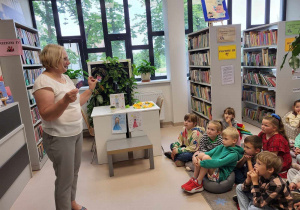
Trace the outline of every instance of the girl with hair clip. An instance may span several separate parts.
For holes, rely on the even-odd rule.
[[[283,178],[287,178],[287,172],[290,167],[291,167],[292,159],[290,152],[290,147],[288,139],[285,133],[284,127],[281,118],[276,114],[270,114],[272,115],[268,115],[263,118],[261,127],[262,131],[257,135],[262,138],[263,146],[263,150],[265,151],[269,151],[274,153],[282,159],[282,168],[280,173],[278,174]]]

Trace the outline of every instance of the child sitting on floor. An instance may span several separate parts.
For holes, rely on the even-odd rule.
[[[288,170],[288,174],[287,177],[289,184],[289,188],[291,191],[291,195],[293,198],[294,204],[294,208],[296,209],[300,209],[300,171],[294,168],[292,168]]]
[[[262,121],[262,125],[261,126],[262,132],[261,132],[257,135],[262,138],[263,146],[263,150],[265,151],[269,151],[274,153],[278,156],[282,158],[282,168],[279,174],[282,178],[286,178],[288,169],[291,167],[292,159],[290,152],[290,147],[288,139],[285,133],[284,126],[282,122],[280,117],[276,114],[271,114],[271,116],[269,115],[265,116]]]
[[[237,121],[233,118],[235,118],[235,110],[233,108],[229,107],[227,107],[224,111],[223,116],[223,120],[222,118],[221,122],[223,126],[223,129],[226,129],[228,127],[233,127],[237,128]]]
[[[200,153],[202,152],[206,152],[211,150],[217,146],[222,144],[222,136],[220,135],[222,132],[222,126],[221,122],[216,120],[212,120],[211,122],[210,120],[206,128],[206,131],[200,140],[200,146],[198,151],[194,153],[193,157],[194,157]],[[186,168],[189,172],[190,170],[194,171],[194,166],[192,162],[187,162],[186,167]]]
[[[290,124],[292,127],[296,127],[296,128],[300,127],[300,99],[294,102],[293,108],[293,112],[290,113],[286,118],[286,122]]]
[[[252,170],[247,173],[247,177],[244,183],[240,184],[236,187],[236,191],[240,210],[253,209],[293,209],[293,200],[291,196],[290,192],[286,184],[278,174],[281,170],[282,162],[280,157],[273,153],[266,151],[264,151],[256,155],[256,163],[253,170]]]
[[[180,187],[187,192],[192,193],[199,192],[203,191],[203,179],[207,174],[208,180],[216,182],[220,182],[227,179],[230,174],[234,169],[236,165],[238,160],[242,158],[244,151],[241,147],[235,145],[239,137],[239,134],[236,128],[230,127],[223,131],[222,136],[223,140],[222,141],[223,145],[220,145],[209,151],[204,153],[201,152],[193,157],[193,161],[195,168],[194,175],[188,182]]]
[[[255,165],[255,156],[259,153],[261,152],[262,146],[262,142],[261,138],[256,135],[252,135],[245,138],[244,143],[244,153],[243,157],[239,160],[234,170],[235,174],[235,182],[236,184],[240,184],[244,182],[247,177],[247,172],[253,170],[253,166]]]
[[[177,142],[171,144],[170,147],[172,152],[164,152],[165,156],[173,160],[174,161],[176,166],[179,167],[184,166],[185,162],[191,161],[194,153],[195,152],[199,149],[200,138],[201,138],[203,134],[205,129],[201,127],[197,126],[197,116],[194,114],[186,114],[184,117],[184,126],[183,130],[180,134]]]
[[[300,170],[300,164],[299,166],[300,162],[300,135],[299,133],[295,139],[295,146],[294,144],[295,149],[294,152],[296,156],[297,163],[296,167],[295,164],[292,164],[294,165],[292,166],[298,170]]]

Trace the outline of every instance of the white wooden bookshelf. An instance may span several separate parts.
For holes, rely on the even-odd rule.
[[[264,25],[242,31],[244,35],[243,51],[242,49],[243,63],[242,69],[243,75],[243,82],[242,86],[243,96],[243,108],[242,112],[243,120],[255,126],[260,127],[261,125],[261,121],[264,115],[272,113],[276,113],[282,117],[290,110],[294,101],[300,98],[300,92],[295,92],[292,90],[299,87],[299,80],[292,80],[292,70],[289,66],[288,63],[291,53],[287,58],[282,71],[280,68],[285,51],[285,39],[293,37],[297,35],[286,36],[285,31],[285,21],[275,23]],[[276,61],[275,65],[253,65],[249,64],[245,65],[245,53],[250,52],[262,52],[262,50],[271,50],[268,52],[276,53]],[[271,45],[264,44],[257,46],[254,45],[250,46],[245,44],[245,37],[251,32],[271,31],[277,30],[277,43],[268,43]],[[245,82],[244,76],[251,73],[259,73],[263,75],[272,74],[276,77],[276,86],[262,84],[252,83],[248,81]],[[267,104],[262,104],[257,99],[249,101],[250,98],[244,97],[244,90],[252,90],[257,96],[257,92],[265,91],[274,96],[275,100],[274,106]],[[262,78],[260,77],[259,82],[262,83]]]
[[[11,56],[9,57],[0,57],[1,68],[3,74],[5,85],[10,87],[14,100],[19,102],[22,119],[25,129],[30,159],[32,170],[40,170],[48,158],[45,152],[39,153],[38,148],[40,144],[42,149],[42,145],[43,143],[41,139],[38,146],[35,137],[34,128],[40,124],[40,121],[34,123],[31,114],[31,110],[37,105],[34,103],[30,104],[28,96],[27,90],[32,89],[33,84],[28,84],[26,85],[23,71],[26,70],[30,71],[34,69],[42,68],[42,65],[40,63],[30,64],[23,64],[21,56]],[[17,28],[20,28],[28,32],[33,34],[37,34],[39,32],[35,29],[18,23],[12,20],[0,20],[0,39],[18,39],[18,34]],[[41,48],[38,46],[33,46],[26,44],[22,45],[23,50],[28,50],[41,52]]]
[[[241,30],[239,23],[238,25],[222,26],[214,26],[208,27],[199,31],[188,34],[188,39],[190,40],[200,35],[207,34],[209,42],[204,45],[197,45],[195,48],[190,41],[188,50],[189,58],[190,85],[191,91],[191,109],[198,117],[198,124],[205,127],[207,122],[212,119],[221,119],[225,108],[230,107],[234,107],[236,114],[236,120],[241,121],[242,120],[241,113],[242,109],[241,100],[241,72],[240,74],[241,64],[240,60],[241,36],[240,32]],[[236,32],[234,42],[217,43],[217,35],[218,29],[224,27],[234,27]],[[236,45],[236,58],[227,60],[219,60],[218,51],[219,46],[225,46],[228,45]],[[222,74],[221,67],[231,65],[234,67],[234,84],[226,85],[222,85]],[[209,54],[209,63],[194,63],[194,58],[191,56],[198,53],[205,53]],[[194,76],[196,74],[203,74],[207,75],[209,70],[209,81],[207,81],[207,77],[204,81]],[[203,107],[210,106],[210,113],[207,115],[207,111],[203,111],[200,107],[195,105],[197,103],[204,104]],[[202,97],[203,95],[200,90],[202,88],[210,91],[210,98]],[[195,87],[199,87],[200,94],[195,93]]]

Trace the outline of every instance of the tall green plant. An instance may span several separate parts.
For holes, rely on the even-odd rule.
[[[99,106],[110,105],[110,99],[109,95],[119,93],[125,93],[125,103],[132,105],[136,101],[134,98],[135,89],[137,88],[136,85],[137,85],[134,76],[129,77],[128,73],[125,69],[130,67],[128,66],[124,66],[124,64],[119,62],[119,59],[116,57],[110,58],[112,57],[107,57],[103,62],[103,66],[92,68],[93,72],[98,72],[93,77],[101,76],[102,78],[101,82],[98,82],[94,91],[88,103],[87,107],[87,111],[88,115],[90,116],[94,107]],[[92,127],[93,125],[92,119],[89,117],[90,123]]]

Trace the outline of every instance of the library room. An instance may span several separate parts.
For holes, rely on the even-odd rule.
[[[0,210],[92,210],[143,209],[152,210],[175,209],[239,209],[300,209],[300,0],[67,0],[0,0]]]

